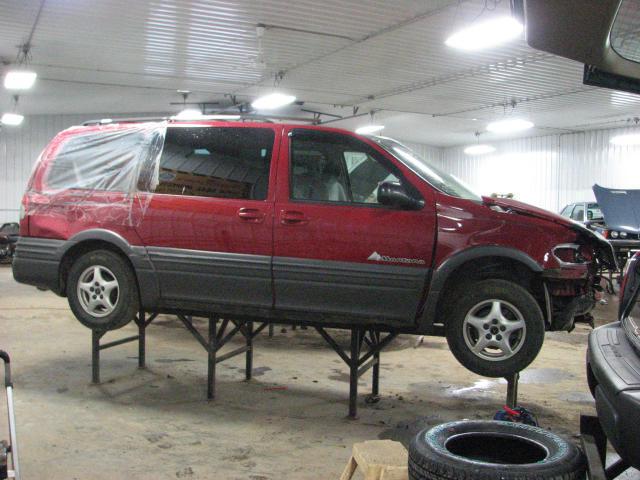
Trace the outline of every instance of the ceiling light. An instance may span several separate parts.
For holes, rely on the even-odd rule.
[[[531,122],[526,120],[513,118],[515,119],[509,119],[492,122],[488,124],[486,128],[488,132],[499,133],[509,133],[521,131],[529,129],[535,125]]]
[[[621,146],[640,145],[640,134],[628,134],[618,135],[611,138],[610,143]]]
[[[367,125],[357,128],[355,131],[355,133],[363,135],[375,133],[380,131],[386,128],[382,125]]]
[[[12,90],[21,90],[30,89],[34,85],[37,75],[36,73],[31,71],[17,70],[13,70],[8,72],[5,76],[4,81],[4,88]]]
[[[4,113],[0,119],[0,123],[1,123],[5,125],[10,125],[15,126],[19,125],[23,122],[24,118],[24,116],[19,114],[13,113]]]
[[[453,34],[446,39],[445,44],[451,47],[463,50],[472,51],[479,50],[495,46],[513,39],[520,35],[524,29],[523,25],[512,17],[500,17],[480,23],[474,24]]]
[[[481,155],[491,153],[497,150],[493,146],[485,144],[477,144],[469,146],[464,149],[464,153],[468,155]]]
[[[257,110],[268,110],[280,108],[292,104],[296,100],[295,96],[278,93],[273,93],[259,98],[252,102],[251,106]]]
[[[190,109],[188,108],[183,110],[173,117],[174,119],[183,120],[187,120],[202,119],[203,116],[201,111],[197,109]]]

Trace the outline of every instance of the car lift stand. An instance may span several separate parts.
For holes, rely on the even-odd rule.
[[[272,327],[272,323],[262,322],[254,331],[254,321],[250,319],[237,320],[220,319],[216,316],[208,316],[208,338],[204,337],[193,324],[193,317],[189,315],[177,314],[177,317],[200,344],[208,352],[207,375],[207,399],[215,399],[215,382],[216,364],[241,354],[246,353],[246,365],[245,376],[247,380],[251,379],[253,363],[253,339],[267,326]],[[350,381],[348,418],[357,419],[357,398],[358,380],[367,370],[372,369],[372,392],[366,399],[366,403],[376,403],[379,399],[380,353],[398,334],[397,332],[387,332],[383,338],[378,329],[351,328],[350,345],[348,352],[340,346],[330,334],[321,326],[313,325],[325,340],[349,367]],[[100,351],[134,341],[138,341],[138,368],[146,368],[146,329],[158,315],[152,312],[148,317],[145,311],[140,311],[134,320],[138,327],[138,334],[106,343],[100,345],[100,339],[108,332],[100,330],[92,330],[92,383],[100,384]],[[245,338],[245,345],[218,356],[219,350],[239,333]],[[366,352],[362,353],[364,344],[366,344]],[[226,328],[233,325],[228,334]]]

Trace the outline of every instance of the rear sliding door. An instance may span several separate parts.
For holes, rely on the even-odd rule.
[[[270,184],[272,165],[279,136],[277,128],[236,125],[223,127],[203,126],[170,126],[167,130],[165,142],[159,165],[142,171],[139,202],[142,215],[137,229],[157,274],[164,306],[181,307],[187,305],[220,304],[271,308],[273,300],[271,273],[273,209],[273,188]]]

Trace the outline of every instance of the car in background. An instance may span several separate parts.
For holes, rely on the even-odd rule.
[[[19,224],[14,222],[4,223],[0,228],[0,261],[4,261],[12,259],[19,236]]]
[[[598,328],[590,333],[587,360],[587,377],[590,389],[595,399],[597,412],[600,423],[610,442],[625,463],[631,467],[640,468],[640,437],[638,430],[640,419],[640,252],[636,254],[625,266],[620,293],[620,302],[618,315],[619,321]]]
[[[601,210],[599,204],[594,202],[582,201],[583,202],[570,203],[561,210],[560,215],[583,224],[588,227],[593,224],[602,223],[605,221]]]

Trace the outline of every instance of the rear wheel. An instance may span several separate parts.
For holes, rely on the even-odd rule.
[[[491,377],[503,377],[521,371],[533,361],[542,347],[545,332],[544,321],[541,310],[533,296],[518,284],[504,280],[483,280],[465,285],[454,292],[445,321],[446,336],[450,349],[459,362],[468,369],[480,375]]]
[[[136,280],[132,270],[128,264],[119,254],[106,250],[95,250],[82,255],[72,264],[67,281],[67,294],[70,307],[76,317],[84,325],[91,329],[104,331],[118,329],[130,322],[135,316],[139,309],[139,300]]]

